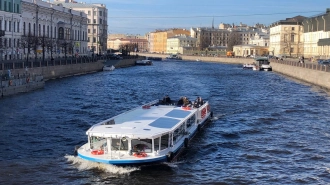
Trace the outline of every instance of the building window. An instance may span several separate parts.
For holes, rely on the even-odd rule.
[[[93,33],[96,33],[96,29],[93,29]]]
[[[17,22],[17,32],[21,31],[20,30],[20,22]]]
[[[292,31],[296,30],[294,29],[296,28],[292,27]]]
[[[291,34],[291,42],[294,42],[294,34]]]
[[[7,31],[7,21],[5,19],[4,24],[4,30]]]
[[[88,11],[88,15],[91,15],[91,11]]]
[[[102,16],[102,11],[99,11],[99,16]]]
[[[96,37],[93,37],[93,43],[97,42],[96,41]]]
[[[64,28],[60,27],[58,33],[58,38],[60,39],[64,39]]]
[[[8,24],[9,30],[10,32],[11,30],[11,21],[8,22],[9,26]]]
[[[103,22],[101,18],[99,20],[99,24],[103,24],[101,23]]]
[[[88,33],[90,33],[90,29],[88,29]]]
[[[90,23],[90,19],[87,19],[87,23]]]
[[[96,19],[93,19],[93,23],[96,24]]]

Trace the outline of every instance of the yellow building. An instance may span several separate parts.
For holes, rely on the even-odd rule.
[[[172,29],[170,30],[158,31],[150,33],[149,36],[149,46],[153,46],[149,48],[150,50],[150,52],[161,53],[166,53],[167,47],[167,39],[171,37],[173,37],[177,35],[185,35],[189,36],[190,35],[190,31],[185,29]]]
[[[270,38],[269,53],[272,55],[278,56],[280,55],[296,57],[303,55],[303,32],[302,21],[306,18],[302,16],[297,16],[292,18],[288,18],[285,20],[281,20],[270,25]]]

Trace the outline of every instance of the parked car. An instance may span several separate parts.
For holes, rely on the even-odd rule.
[[[330,59],[328,60],[323,60],[323,61],[319,63],[319,65],[326,66],[330,66]]]

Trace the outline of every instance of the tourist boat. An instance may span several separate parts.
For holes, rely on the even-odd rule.
[[[255,64],[243,64],[243,69],[253,69],[255,66]]]
[[[75,155],[85,160],[102,163],[117,165],[137,165],[162,162],[169,162],[185,148],[193,137],[205,124],[213,115],[211,111],[208,101],[205,102],[197,108],[191,107],[185,107],[179,106],[173,101],[165,104],[160,100],[156,100],[138,107],[93,125],[86,133],[88,137],[88,142],[82,146],[75,149]]]
[[[143,60],[137,60],[135,63],[135,65],[152,65],[152,61],[147,59]]]
[[[111,65],[106,65],[103,67],[103,71],[112,71],[116,68],[112,65],[110,66]]]
[[[175,54],[172,54],[167,57],[166,58],[166,59],[173,60],[181,60],[183,59],[179,56]]]
[[[260,58],[256,58],[255,61],[255,67],[254,65],[253,70],[266,71],[272,71],[272,66],[271,66],[268,58],[266,57],[262,57]]]

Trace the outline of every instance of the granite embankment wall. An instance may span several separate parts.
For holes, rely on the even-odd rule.
[[[277,60],[270,60],[273,71],[308,83],[319,86],[328,90],[330,90],[330,72],[326,72],[330,69],[319,70],[317,64],[309,64],[310,65],[304,64],[299,66],[284,64],[279,63]],[[183,60],[195,61],[198,59],[203,62],[216,62],[234,64],[238,64],[253,63],[255,59],[249,58],[237,58],[215,57],[211,57],[191,56],[181,56]],[[153,54],[141,53],[138,55],[145,56],[149,56],[166,58],[169,55]],[[315,67],[310,66],[312,65]],[[296,63],[296,58],[295,61]]]
[[[83,74],[101,71],[104,65],[105,60],[99,60],[96,62],[85,63],[81,63],[66,65],[61,65],[51,66],[39,67],[24,69],[12,69],[11,72],[12,75],[23,74],[27,73],[33,75],[37,74],[43,76],[45,80],[60,78],[68,76]],[[113,65],[117,68],[127,67],[135,65],[135,61],[138,59],[122,59],[124,60],[116,61],[118,60],[108,62],[106,63],[110,63]],[[8,71],[3,71],[4,74]]]
[[[45,67],[39,67],[24,69],[11,69],[11,73],[13,77],[13,79],[1,80],[0,89],[0,98],[4,96],[14,95],[19,93],[32,91],[38,89],[43,88],[45,84],[45,80],[53,79],[75,75],[90,73],[94,72],[101,71],[105,63],[105,60],[100,60],[96,62],[85,63],[81,63],[66,65],[49,66]],[[116,68],[120,68],[127,67],[135,65],[135,61],[142,58],[131,58],[133,59],[113,60],[107,60],[106,64],[114,65]],[[26,83],[26,77],[32,78],[30,82]],[[36,78],[32,80],[33,76],[41,76],[43,79]],[[6,74],[8,70],[0,71],[2,74]],[[26,76],[23,80],[18,77]]]

